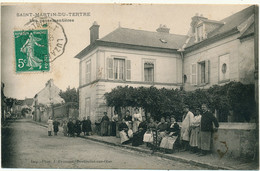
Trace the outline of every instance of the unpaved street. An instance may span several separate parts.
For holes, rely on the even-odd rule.
[[[188,164],[161,158],[154,156],[120,148],[121,147],[115,147],[95,142],[81,138],[64,137],[60,132],[58,136],[47,137],[47,128],[37,125],[26,120],[18,120],[16,121],[10,122],[3,126],[2,131],[2,167],[15,168],[107,168],[114,169],[118,168],[139,169],[207,169]]]

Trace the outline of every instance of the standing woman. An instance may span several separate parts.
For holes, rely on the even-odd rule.
[[[107,115],[107,112],[104,112],[104,116],[102,117],[101,124],[101,136],[108,136],[108,129],[109,119]]]
[[[195,153],[200,151],[197,150],[199,150],[200,146],[200,129],[201,115],[201,111],[198,107],[195,112],[195,115],[193,120],[191,124],[191,132],[190,139],[191,153]]]
[[[49,117],[48,122],[47,120],[48,126],[48,136],[52,136],[51,133],[52,135],[53,127],[53,122],[52,117]]]
[[[137,132],[138,130],[139,125],[142,121],[142,116],[140,112],[139,114],[139,109],[137,108],[135,108],[135,113],[134,113],[132,118],[133,124],[133,133]]]
[[[116,125],[118,121],[118,115],[117,111],[114,111],[114,114],[112,118],[112,136],[116,136]]]
[[[58,130],[59,132],[59,126],[60,124],[57,120],[56,118],[53,123],[54,134],[56,137]]]
[[[67,137],[68,133],[67,120],[64,120],[63,123],[63,127],[62,125],[63,129],[63,133],[65,137],[66,135]]]

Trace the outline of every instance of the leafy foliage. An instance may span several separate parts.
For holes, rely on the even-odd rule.
[[[72,106],[70,107],[74,107],[78,109],[79,107],[79,90],[74,88],[71,89],[69,86],[66,90],[67,91],[61,91],[59,94],[61,97],[62,98],[65,100],[65,103],[68,103]],[[70,103],[73,102],[75,103]]]
[[[152,116],[158,120],[160,117],[165,116],[175,115],[176,119],[180,121],[182,117],[183,113],[183,106],[188,105],[193,112],[196,108],[200,108],[203,103],[207,103],[211,110],[212,111],[218,110],[219,120],[225,123],[231,110],[235,114],[234,121],[249,121],[251,115],[255,112],[254,93],[254,85],[244,85],[238,82],[231,82],[223,86],[215,85],[206,90],[198,89],[194,91],[188,92],[182,90],[176,89],[165,89],[167,88],[158,89],[152,86],[147,88],[145,87],[137,87],[137,88],[126,86],[124,87],[120,86],[115,88],[110,92],[105,94],[105,98],[108,106],[114,106],[115,108],[124,107],[142,107],[146,113],[150,112]]]

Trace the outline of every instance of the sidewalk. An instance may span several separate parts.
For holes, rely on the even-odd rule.
[[[259,170],[259,166],[257,162],[251,161],[245,161],[226,157],[222,158],[221,158],[215,154],[212,154],[204,156],[199,157],[195,154],[191,154],[188,152],[176,152],[172,154],[165,154],[161,152],[156,152],[151,155],[153,155],[158,156],[164,158],[170,159],[171,160],[183,162],[192,164],[210,169],[232,170]],[[132,146],[131,144],[127,145],[122,145],[120,142],[120,138],[119,138],[112,136],[104,136],[93,135],[89,136],[80,136],[80,138],[83,138],[97,142],[104,143],[109,145],[116,146],[136,151],[144,153],[150,154],[153,152],[148,148],[145,146],[147,145],[143,145],[136,147]],[[46,127],[48,126],[44,123],[40,123],[33,121],[30,122]]]

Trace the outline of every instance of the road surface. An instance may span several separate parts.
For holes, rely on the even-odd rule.
[[[27,121],[28,120],[17,120],[8,123],[2,127],[2,167],[7,168],[83,168],[87,168],[128,169],[189,169],[207,169],[204,168],[181,162],[170,160],[155,156],[125,149],[118,147],[108,145],[77,137],[64,137],[61,132],[56,136],[47,137],[47,128],[38,125]]]

